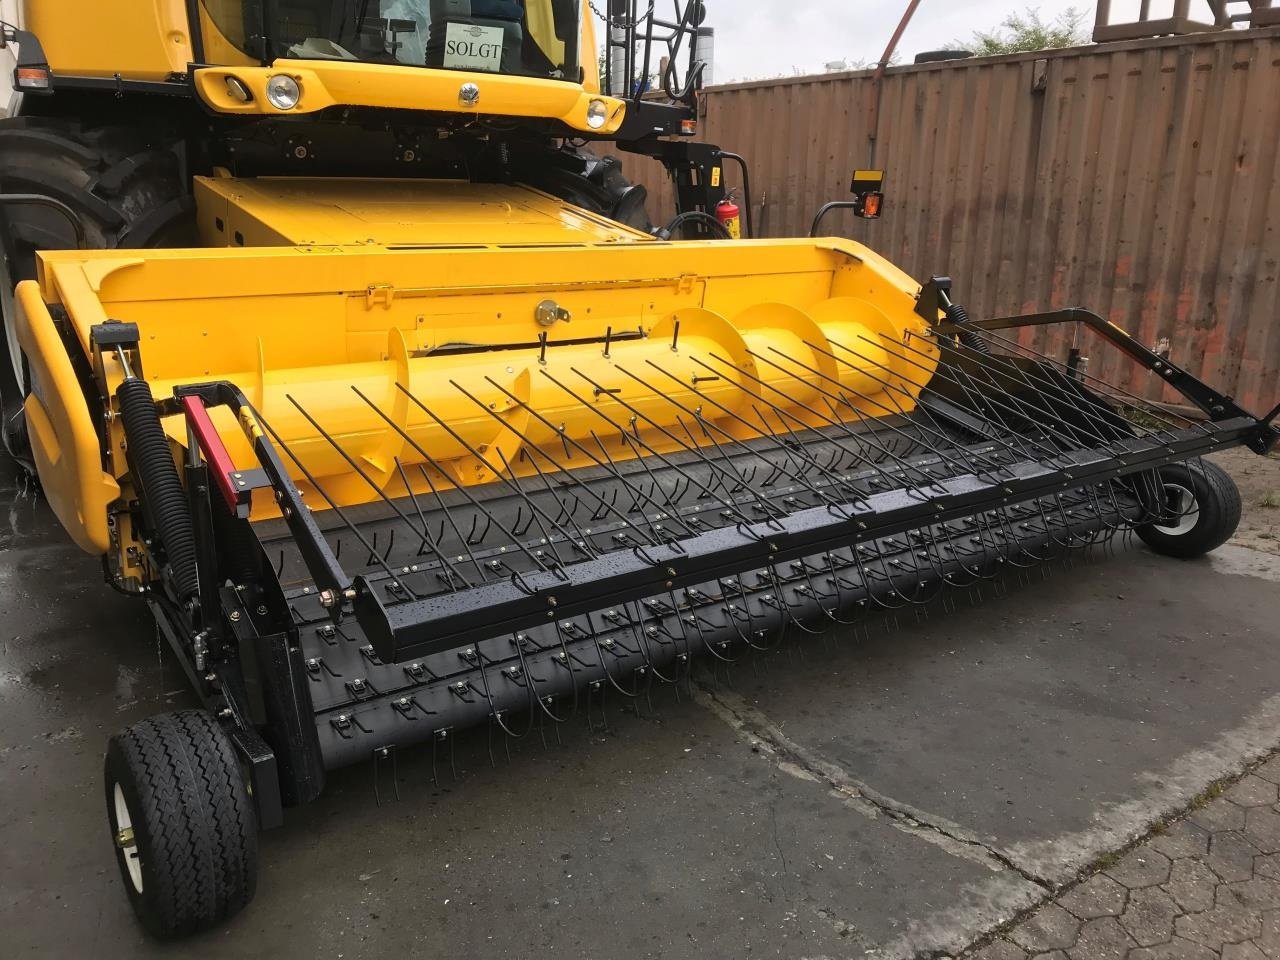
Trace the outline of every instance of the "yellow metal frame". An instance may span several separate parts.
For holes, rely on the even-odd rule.
[[[600,77],[589,55],[583,63],[583,83],[394,65],[285,59],[265,68],[242,52],[221,31],[200,3],[199,25],[209,67],[196,71],[196,89],[209,108],[225,113],[275,115],[309,114],[336,105],[558,119],[573,129],[587,132],[586,109],[593,98],[607,104],[608,120],[600,133],[616,133],[625,113],[625,102],[600,94]],[[29,0],[25,5],[25,26],[39,37],[55,74],[155,82],[186,74],[194,56],[186,0]],[[266,78],[281,72],[294,76],[302,86],[303,98],[295,109],[282,113],[271,106],[265,96]],[[548,5],[530,7],[530,28],[538,44],[554,53],[555,40]],[[587,52],[597,49],[590,8],[583,2],[579,49]],[[245,105],[228,93],[226,77],[235,76],[254,92],[253,102]],[[470,81],[482,87],[479,104],[462,104],[458,97],[459,86]]]
[[[627,109],[625,101],[586,90],[584,85],[571,82],[473,72],[378,64],[277,59],[270,67],[206,67],[194,72],[197,93],[209,108],[224,114],[281,116],[306,115],[337,106],[363,106],[419,111],[552,119],[578,131],[609,135],[620,129]],[[302,92],[297,106],[287,111],[279,110],[266,99],[267,80],[280,73],[295,78]],[[594,99],[606,105],[606,121],[602,127],[593,129],[588,123],[588,107]],[[233,94],[228,86],[228,78],[235,78],[251,92],[253,98],[247,103]],[[468,83],[479,88],[479,99],[462,101],[459,90]]]
[[[194,183],[200,241],[207,246],[382,246],[390,249],[431,246],[612,243],[652,242],[648,235],[534,189],[516,185],[398,179],[261,178],[197,177]]]
[[[122,492],[116,478],[104,470],[104,458],[89,404],[36,282],[26,281],[18,285],[15,296],[19,342],[29,361],[31,390],[24,405],[32,452],[46,498],[60,521],[77,545],[89,553],[106,554],[111,542],[109,527],[110,508]]]
[[[120,423],[108,420],[105,458],[86,402],[45,304],[61,304],[87,357],[91,327],[109,318],[139,324],[141,368],[159,398],[183,383],[233,381],[340,504],[370,503],[378,495],[320,438],[293,402],[315,417],[392,497],[406,492],[395,462],[414,463],[415,452],[352,391],[372,398],[447,469],[454,485],[490,482],[500,454],[517,464],[522,433],[549,442],[495,382],[580,440],[602,427],[593,410],[567,400],[547,376],[578,377],[628,391],[631,402],[659,419],[673,416],[668,398],[696,407],[701,394],[733,408],[747,402],[750,390],[786,390],[799,422],[822,425],[803,409],[818,396],[816,375],[863,396],[849,417],[908,412],[928,377],[927,364],[905,364],[884,348],[886,341],[932,352],[924,321],[913,310],[918,284],[870,251],[849,241],[548,244],[395,250],[369,245],[207,250],[61,252],[40,254],[40,282],[20,286],[20,333],[36,382],[48,385],[33,398],[38,464],[58,516],[85,550],[103,553],[111,541],[112,503],[129,481]],[[625,370],[646,370],[650,360],[676,377],[662,396],[640,395]],[[241,425],[221,411],[214,419],[237,465],[254,462]],[[477,458],[404,398],[408,389],[487,458]],[[538,304],[550,298],[573,318],[547,330],[536,320]],[[112,396],[123,374],[114,356],[101,356],[102,395]],[[643,331],[643,338],[616,342],[606,357],[598,342],[609,331]],[[697,385],[713,356],[729,362],[718,383]],[[462,384],[509,425],[503,427],[451,385]],[[275,515],[275,502],[267,495],[254,500],[255,520]],[[794,359],[772,368],[753,359],[775,349]],[[166,424],[175,445],[186,443],[185,427],[176,419]],[[835,342],[854,349],[849,363],[837,364]],[[310,503],[324,507],[319,491],[299,482]],[[545,330],[552,344],[544,359],[535,345]],[[601,411],[616,403],[608,392],[594,397]],[[444,350],[455,343],[480,349],[460,355]],[[725,428],[746,438],[751,432],[726,421]],[[646,441],[661,450],[665,442],[656,434]]]
[[[25,0],[23,25],[37,36],[55,74],[61,73],[79,76],[153,81],[163,81],[174,73],[185,74],[193,54],[185,0]]]

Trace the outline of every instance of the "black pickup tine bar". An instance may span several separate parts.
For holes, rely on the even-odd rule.
[[[535,368],[532,377],[598,428],[577,439],[493,376],[476,385],[504,397],[504,414],[467,384],[450,380],[449,388],[506,439],[493,446],[475,443],[402,383],[394,385],[422,421],[442,430],[489,479],[472,489],[383,403],[354,385],[351,389],[403,443],[403,454],[375,469],[292,396],[291,406],[370,491],[377,518],[348,507],[231,384],[206,384],[177,391],[232,410],[249,428],[249,438],[301,560],[293,576],[335,621],[353,617],[381,664],[410,664],[463,648],[471,678],[452,692],[459,703],[486,705],[497,727],[523,737],[506,720],[515,691],[530,715],[561,722],[557,677],[582,676],[627,699],[642,698],[649,680],[679,683],[683,664],[700,651],[731,663],[737,646],[771,649],[777,629],[817,635],[825,624],[853,622],[861,612],[924,605],[948,586],[970,586],[1107,542],[1113,534],[1155,516],[1143,475],[1238,443],[1263,451],[1276,444],[1278,408],[1261,420],[1093,314],[1071,310],[964,324],[997,349],[991,353],[957,342],[961,327],[940,321],[928,338],[863,337],[857,342],[806,343],[808,360],[776,347],[748,350],[749,370],[713,352],[699,357],[673,338],[681,362],[629,365],[623,341],[608,352],[614,383],[580,369]],[[1020,329],[1068,322],[1098,336],[1185,396],[1207,419],[1168,409],[1027,346],[1010,334]],[[339,563],[346,536],[353,537],[367,561]],[[304,502],[304,487],[324,504],[316,514]]]

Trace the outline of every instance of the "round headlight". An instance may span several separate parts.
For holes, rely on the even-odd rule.
[[[596,99],[589,102],[587,113],[587,123],[590,128],[597,130],[602,128],[605,124],[608,118],[608,108],[606,102]]]
[[[267,83],[266,95],[269,102],[276,108],[283,111],[291,110],[298,104],[301,94],[300,86],[293,77],[282,74],[271,76]]]

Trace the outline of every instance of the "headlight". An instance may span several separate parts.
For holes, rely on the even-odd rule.
[[[608,118],[608,106],[604,101],[596,99],[590,102],[587,112],[587,123],[590,128],[597,130],[602,128],[605,124]]]
[[[294,109],[300,100],[301,92],[298,82],[288,75],[279,74],[271,77],[267,82],[266,95],[269,102],[278,109],[284,111]]]

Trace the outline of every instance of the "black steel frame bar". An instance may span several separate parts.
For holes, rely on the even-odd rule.
[[[536,623],[556,621],[674,589],[691,587],[755,568],[790,561],[936,523],[965,518],[986,509],[1018,503],[1126,476],[1235,445],[1256,429],[1256,419],[1245,417],[1219,424],[1212,438],[1199,434],[1158,443],[1136,438],[1123,443],[1069,453],[1070,470],[1029,461],[1009,467],[1015,477],[991,484],[971,474],[937,482],[935,489],[894,490],[872,496],[837,515],[828,507],[809,508],[766,523],[723,527],[687,540],[655,564],[630,551],[620,551],[565,568],[559,577],[531,573],[520,587],[508,582],[489,583],[468,592],[388,605],[381,598],[376,580],[356,577],[355,615],[384,662],[402,662],[527,628]]]
[[[1072,322],[1085,323],[1143,366],[1157,373],[1210,416],[1213,423],[1155,437],[1128,437],[1098,446],[1081,446],[1048,459],[1027,459],[1004,468],[998,477],[966,472],[945,481],[938,478],[835,505],[829,503],[788,514],[769,511],[760,523],[739,515],[739,522],[672,542],[616,550],[551,570],[539,570],[454,593],[387,603],[380,592],[380,577],[348,577],[294,485],[268,434],[269,428],[234,384],[218,383],[178,388],[176,396],[199,395],[207,405],[226,405],[243,421],[246,410],[258,429],[248,430],[254,450],[272,487],[306,567],[338,618],[347,600],[382,661],[399,663],[507,633],[684,588],[902,532],[1117,479],[1241,443],[1264,452],[1276,443],[1280,430],[1253,416],[1187,372],[1150,351],[1127,334],[1088,311],[1071,310],[975,322],[966,326],[989,331]],[[944,336],[960,332],[956,324],[940,323],[935,329]],[[165,412],[181,412],[176,401]]]
[[[1280,406],[1265,418],[1254,417],[1228,397],[1215,390],[1184,369],[1152,351],[1125,331],[1093,312],[1079,308],[1068,308],[1063,310],[1022,316],[971,321],[963,326],[948,322],[941,322],[934,327],[939,334],[956,335],[964,329],[990,331],[1074,322],[1083,324],[1116,346],[1145,368],[1157,374],[1217,423],[1244,416],[1254,421],[1256,428],[1253,435],[1241,439],[1257,453],[1266,453],[1280,441],[1280,430],[1271,423],[1280,411]]]

